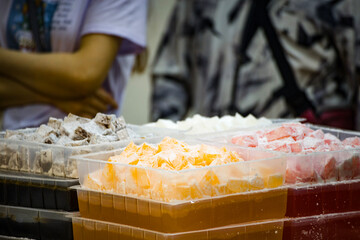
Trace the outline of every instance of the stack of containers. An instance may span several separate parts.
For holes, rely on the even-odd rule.
[[[68,187],[78,184],[78,179],[64,179],[55,177],[43,176],[44,177],[29,173],[21,173],[5,171],[0,171],[0,235],[7,236],[24,237],[34,239],[72,239],[72,228],[71,223],[66,216],[68,214],[78,210],[76,193]]]
[[[206,141],[230,143],[256,149],[266,148],[278,152],[285,152],[287,165],[286,174],[286,184],[288,191],[286,217],[284,221],[283,239],[360,239],[360,138],[360,134],[356,132],[327,128],[306,124],[295,123],[295,124],[274,125],[259,129],[251,129],[234,132],[225,132],[211,136],[206,136]],[[312,150],[307,152],[301,152],[307,147]],[[322,145],[320,139],[324,139],[326,144]],[[301,145],[298,141],[297,136],[302,140]],[[332,146],[322,150],[325,145]],[[309,135],[314,138],[302,138]],[[197,136],[202,140],[205,136]]]
[[[35,239],[73,239],[72,227],[72,223],[68,216],[72,216],[78,212],[78,203],[76,190],[70,188],[79,184],[77,167],[76,162],[69,158],[70,156],[94,152],[114,149],[122,145],[120,140],[103,144],[92,144],[80,146],[65,146],[53,144],[48,144],[20,139],[6,138],[6,132],[0,132],[0,236],[6,236],[21,237]],[[10,133],[17,136],[22,136],[28,134],[36,134],[40,128],[24,129],[10,132]],[[138,135],[139,129],[132,127],[131,137],[138,137],[151,134],[144,128]],[[72,118],[78,118],[75,116],[68,116]],[[63,121],[56,119],[52,121]],[[46,129],[48,126],[41,126]]]
[[[116,150],[91,154],[76,156],[72,158],[78,163],[80,186],[76,187],[78,196],[80,215],[73,217],[74,240],[87,239],[227,239],[234,237],[241,239],[282,239],[283,222],[278,220],[284,218],[286,210],[287,189],[283,187],[286,163],[281,154],[262,150],[244,148],[221,144],[208,144],[220,149],[226,145],[227,150],[236,152],[246,161],[176,171],[170,170],[158,169],[125,163],[115,162],[108,159],[122,153],[124,148]],[[144,143],[159,149],[159,144],[163,139],[154,138],[134,142],[139,148],[144,149]],[[185,145],[192,147],[203,142],[189,140],[184,140]]]
[[[69,187],[79,184],[76,163],[72,161],[68,158],[73,155],[115,148],[118,143],[108,144],[102,144],[74,147],[68,147],[21,141],[5,139],[3,137],[0,141],[0,160],[1,164],[0,179],[0,235],[7,236],[23,237],[35,239],[73,239],[71,220],[66,216],[74,214],[78,211],[77,192]]]
[[[88,150],[83,147],[66,147],[0,138],[0,161],[1,165],[0,176],[0,235],[36,239],[72,239],[72,225],[67,216],[69,214],[73,214],[78,211],[77,196],[75,191],[69,188],[78,184],[77,172],[75,163],[68,160],[70,155],[79,153]]]

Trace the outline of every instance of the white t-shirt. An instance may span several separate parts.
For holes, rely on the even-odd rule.
[[[147,0],[45,0],[43,15],[43,27],[41,30],[41,36],[49,46],[52,52],[73,52],[78,48],[81,37],[87,34],[94,33],[100,33],[112,35],[123,38],[122,44],[103,85],[113,96],[120,106],[123,98],[123,94],[126,83],[130,75],[134,60],[134,54],[142,50],[146,43],[146,22]],[[4,48],[16,49],[23,52],[34,51],[34,47],[27,10],[26,0],[0,0],[0,46]],[[38,126],[43,123],[47,122],[49,117],[63,118],[66,114],[51,106],[42,104],[35,104],[25,106],[9,108],[5,110],[3,120],[3,129],[14,129]],[[119,115],[122,107],[119,107],[115,114]]]

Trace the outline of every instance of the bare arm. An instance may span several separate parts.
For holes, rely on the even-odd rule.
[[[4,109],[10,107],[18,106],[21,105],[38,103],[51,104],[51,100],[49,98],[42,96],[42,95],[30,90],[21,84],[17,82],[6,77],[0,75],[0,109]]]
[[[0,74],[6,75],[18,81],[29,88],[42,94],[53,98],[68,99],[74,99],[87,96],[94,93],[101,86],[116,55],[121,41],[119,38],[107,35],[97,34],[91,34],[82,37],[79,50],[73,53],[33,53],[25,54],[20,52],[0,48]]]
[[[91,118],[95,116],[97,112],[104,112],[107,110],[109,102],[110,102],[117,107],[116,104],[112,98],[106,91],[101,88],[97,89],[94,93],[86,97],[75,100],[65,100],[50,98],[40,94],[28,88],[20,83],[6,77],[0,75],[0,109],[4,109],[10,107],[19,106],[38,103],[41,104],[50,104],[55,106],[61,110],[66,113],[72,113],[80,116],[87,117]]]

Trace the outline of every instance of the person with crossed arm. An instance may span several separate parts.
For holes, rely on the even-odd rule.
[[[4,0],[0,4],[0,109],[3,109],[3,129],[15,129],[27,127],[34,127],[46,122],[50,116],[61,118],[70,113],[86,117],[93,117],[98,112],[120,114],[124,90],[132,69],[135,54],[140,52],[145,47],[146,37],[146,18],[147,0],[90,0],[80,1],[58,0]]]

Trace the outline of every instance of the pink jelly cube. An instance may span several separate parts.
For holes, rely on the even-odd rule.
[[[297,142],[292,142],[294,143],[289,143],[288,145],[293,153],[301,153],[303,151],[303,147],[301,143]]]
[[[232,138],[232,143],[240,146],[251,147],[257,147],[258,145],[258,141],[256,135],[246,135],[242,136],[239,136]]]
[[[338,152],[336,158],[337,162],[338,174],[338,180],[348,180],[352,179],[353,175],[353,154],[354,153],[341,151],[342,152]]]
[[[353,147],[359,147],[360,145],[360,138],[358,137],[350,137],[345,139],[341,142],[345,145],[347,145]]]
[[[330,179],[335,180],[337,179],[337,173],[336,163],[337,165],[336,159],[332,156],[325,156],[325,158],[320,158],[315,159],[314,164],[314,169],[318,176],[322,178],[321,179],[325,181]]]
[[[316,149],[320,146],[324,144],[323,140],[311,137],[305,137],[303,141],[304,150],[305,149],[311,149],[315,150]]]
[[[309,134],[309,137],[311,137],[319,139],[323,139],[324,137],[324,132],[321,130],[317,130],[312,132]]]
[[[265,145],[264,147],[267,149],[281,152],[291,152],[291,150],[289,146],[288,146],[286,142],[282,141],[274,141],[270,143]]]
[[[286,173],[286,181],[287,183],[306,182],[312,182],[316,179],[315,177],[316,175],[314,169],[314,164],[312,160],[302,156],[302,157],[291,159],[288,160],[287,168]]]
[[[291,137],[294,132],[293,131],[291,128],[282,126],[282,127],[277,128],[266,133],[265,134],[266,139],[270,142],[272,141],[281,139]]]

